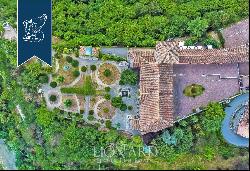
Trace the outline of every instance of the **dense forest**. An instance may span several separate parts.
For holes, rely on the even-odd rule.
[[[246,0],[185,0],[73,0],[53,0],[53,35],[65,40],[64,46],[71,47],[76,45],[111,46],[131,46],[154,47],[157,41],[161,41],[170,38],[179,37],[189,35],[200,38],[207,30],[216,30],[247,17],[249,13],[249,2]]]

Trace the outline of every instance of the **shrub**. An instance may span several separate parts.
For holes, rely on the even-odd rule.
[[[74,59],[71,63],[72,66],[76,68],[77,67],[79,66],[79,61],[75,60]]]
[[[89,115],[88,118],[89,121],[91,121],[95,120],[95,117],[93,115]]]
[[[91,65],[90,68],[93,72],[94,71],[97,69],[96,65]]]
[[[121,112],[122,111],[126,111],[127,109],[127,105],[126,104],[122,104],[120,107]]]
[[[57,87],[57,82],[52,82],[51,81],[50,86],[53,88]]]
[[[77,70],[74,70],[72,73],[74,77],[78,77],[80,74],[81,73]]]
[[[131,110],[129,111],[133,110],[133,106],[128,106],[128,110]]]
[[[57,96],[55,95],[51,95],[49,98],[49,99],[51,102],[55,102],[57,100]]]
[[[41,84],[45,84],[49,82],[49,78],[48,75],[44,74],[46,75],[40,75],[39,77],[39,81]]]
[[[106,77],[110,77],[112,74],[112,72],[108,69],[107,68],[104,72],[104,76]]]
[[[184,45],[187,46],[194,46],[198,41],[199,40],[195,37],[190,37],[192,38],[187,38],[189,39],[185,40]]]
[[[112,98],[111,103],[113,104],[111,105],[117,108],[120,108],[123,103],[122,98],[123,97],[118,96],[120,97],[116,97]]]
[[[126,69],[128,70],[123,71],[121,75],[120,85],[126,85],[124,84],[132,85],[136,85],[138,80],[138,78],[139,78],[137,73],[130,69]]]
[[[212,45],[214,49],[215,48],[220,48],[221,47],[221,43],[218,41],[210,37],[208,38],[203,41],[204,45]]]
[[[69,64],[70,63],[73,61],[73,58],[69,56],[66,56],[66,60]]]
[[[65,79],[63,76],[59,76],[57,79],[57,80],[59,83],[63,83]]]
[[[106,100],[110,100],[111,99],[111,95],[109,94],[105,94],[104,97]]]
[[[87,67],[86,66],[82,66],[81,69],[82,72],[86,72],[87,71]]]
[[[84,110],[80,110],[80,114],[83,114],[85,111]]]
[[[108,109],[107,107],[103,109],[104,114],[105,113],[109,113],[109,107]]]
[[[110,92],[111,88],[109,87],[105,87],[105,92]]]
[[[93,115],[94,114],[94,110],[90,110],[89,113],[89,115]]]
[[[66,107],[68,108],[72,106],[72,100],[68,99],[64,101],[65,108]]]
[[[113,128],[112,127],[112,122],[110,120],[106,120],[108,121],[105,121],[105,127],[109,129]]]

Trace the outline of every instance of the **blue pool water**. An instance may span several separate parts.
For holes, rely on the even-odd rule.
[[[86,47],[86,49],[84,50],[86,50],[85,54],[89,56],[93,55],[92,54],[92,47]]]
[[[249,98],[249,93],[247,93],[242,95],[241,95],[235,98],[229,105],[231,107],[226,107],[225,111],[226,113],[226,115],[223,121],[222,125],[222,129],[221,129],[223,136],[228,143],[241,147],[249,147],[249,139],[242,137],[233,132],[230,128],[230,123],[231,117],[232,117],[235,110],[238,106],[245,103]]]

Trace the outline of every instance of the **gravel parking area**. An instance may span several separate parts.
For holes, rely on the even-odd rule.
[[[195,109],[199,107],[207,105],[211,101],[220,101],[224,99],[234,95],[239,92],[239,89],[238,76],[239,78],[237,64],[225,64],[221,65],[215,64],[204,65],[200,64],[196,65],[188,65],[184,64],[182,65],[174,65],[174,84],[175,118],[179,119],[189,115]],[[206,89],[202,95],[195,98],[190,97],[186,97],[183,93],[185,87],[193,83],[201,85]]]

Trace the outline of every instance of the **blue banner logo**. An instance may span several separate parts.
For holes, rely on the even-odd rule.
[[[52,0],[18,0],[18,61],[18,66],[22,65],[30,59],[36,57],[40,59],[44,62],[50,65],[52,64]]]

